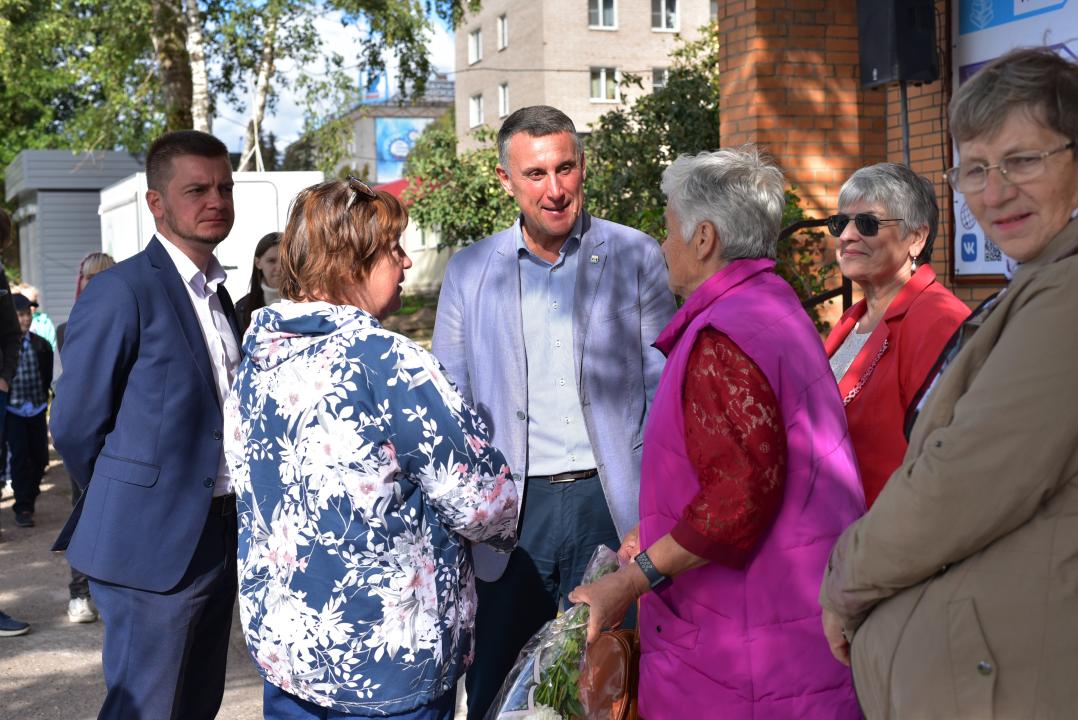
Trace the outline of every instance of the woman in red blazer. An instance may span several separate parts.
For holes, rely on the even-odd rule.
[[[929,373],[950,338],[971,310],[937,281],[928,263],[939,220],[933,184],[902,165],[882,163],[860,169],[841,186],[838,214],[828,218],[828,231],[838,239],[838,260],[842,273],[861,288],[865,298],[846,311],[824,344],[845,405],[850,432],[860,468],[867,503],[870,508],[892,472],[899,466],[907,446],[903,423],[908,409],[917,399]]]

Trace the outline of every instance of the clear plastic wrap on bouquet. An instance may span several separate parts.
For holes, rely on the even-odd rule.
[[[525,645],[484,720],[507,720],[521,718],[540,720],[573,720],[579,718],[594,720],[609,716],[599,709],[609,705],[613,698],[603,698],[592,689],[582,699],[580,690],[581,674],[585,672],[586,643],[589,608],[586,604],[576,604],[542,627]],[[619,561],[616,553],[603,544],[595,549],[584,574],[581,584],[587,584],[618,569]]]

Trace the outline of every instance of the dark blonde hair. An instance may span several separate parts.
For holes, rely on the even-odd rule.
[[[75,295],[76,299],[81,295],[84,278],[88,279],[112,267],[116,264],[114,259],[108,254],[103,252],[92,252],[84,256],[80,262],[76,282],[76,291]]]
[[[319,299],[341,304],[347,285],[365,280],[381,256],[392,251],[408,222],[407,212],[395,197],[383,191],[374,190],[375,197],[370,197],[361,191],[351,189],[348,181],[330,181],[310,187],[300,192],[293,205],[279,247],[282,276],[280,291],[282,297],[296,301]]]

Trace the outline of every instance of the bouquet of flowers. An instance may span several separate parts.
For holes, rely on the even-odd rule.
[[[537,720],[563,720],[590,719],[599,716],[585,706],[601,704],[593,693],[583,700],[580,691],[581,674],[585,671],[586,644],[589,607],[584,604],[576,604],[542,627],[524,647],[484,720],[508,720],[516,718],[527,718]],[[619,561],[615,552],[602,544],[594,552],[584,574],[583,583],[587,584],[618,569]]]

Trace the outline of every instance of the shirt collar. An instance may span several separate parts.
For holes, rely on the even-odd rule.
[[[582,238],[582,232],[584,217],[583,210],[578,216],[565,242],[559,251],[559,255],[564,257],[577,248]],[[523,232],[523,215],[521,214],[513,225],[514,235],[516,242],[517,256],[520,257],[525,254],[533,254],[526,244]]]
[[[163,234],[158,232],[157,237],[162,241],[162,245],[169,255],[182,279],[199,293],[216,292],[219,286],[228,276],[216,256],[211,254],[206,274],[204,274],[182,250]]]

